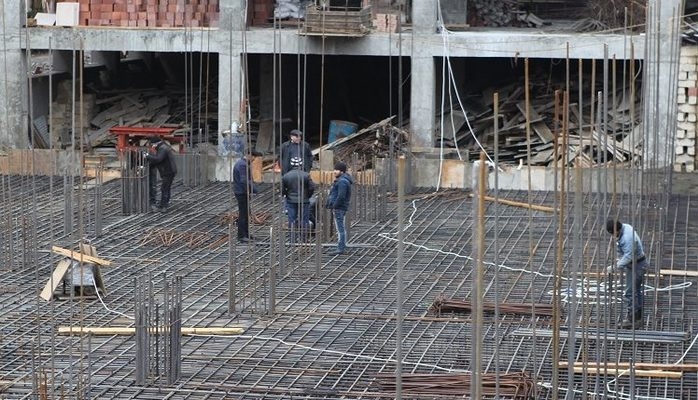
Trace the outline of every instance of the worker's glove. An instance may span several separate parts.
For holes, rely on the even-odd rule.
[[[148,159],[149,155],[149,154],[147,151],[143,151],[142,153],[142,157],[146,160]]]
[[[612,274],[616,270],[614,265],[610,265],[606,267],[606,273],[608,274]]]

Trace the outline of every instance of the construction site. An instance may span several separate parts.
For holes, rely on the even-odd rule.
[[[698,105],[698,2],[680,1],[352,0],[82,0],[74,2],[0,0],[4,40],[0,124],[0,399],[603,399],[698,400],[698,217],[695,137]],[[312,231],[299,242],[291,229],[281,181],[280,147],[296,129],[312,150],[311,180],[316,184]],[[640,237],[649,266],[644,274],[642,316],[631,329],[622,326],[627,304],[626,274],[615,271],[617,242],[606,226],[610,218],[631,225]],[[152,174],[146,153],[153,138],[168,142],[176,168],[169,207],[153,207],[151,187],[163,187],[164,177]],[[353,180],[346,222],[347,250],[336,255],[338,236],[333,210],[325,208],[339,162],[345,163]],[[241,215],[233,183],[234,164],[255,152],[248,165],[257,191],[249,196],[250,241],[235,240]]]

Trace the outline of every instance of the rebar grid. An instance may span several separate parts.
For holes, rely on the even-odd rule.
[[[85,393],[85,398],[189,398],[193,399],[254,398],[390,398],[375,382],[380,373],[393,373],[396,366],[396,229],[394,223],[353,221],[351,242],[373,244],[354,248],[345,258],[322,256],[321,276],[314,276],[313,254],[302,247],[286,248],[286,270],[279,275],[274,316],[249,314],[256,302],[265,302],[266,291],[258,289],[269,268],[268,226],[252,226],[253,234],[261,239],[259,245],[235,247],[241,302],[238,314],[228,314],[227,245],[212,249],[180,243],[167,247],[141,241],[149,231],[160,228],[225,235],[229,228],[218,224],[219,215],[230,210],[229,186],[222,183],[193,188],[174,187],[173,210],[167,214],[120,215],[119,184],[113,183],[103,186],[103,236],[92,241],[100,256],[113,261],[115,266],[101,268],[109,294],[101,301],[80,299],[38,304],[33,294],[44,285],[58,257],[43,250],[54,244],[69,246],[74,238],[41,223],[33,230],[6,216],[25,214],[31,202],[2,202],[3,221],[10,221],[12,229],[3,229],[4,237],[13,238],[6,246],[25,251],[23,235],[35,230],[38,247],[36,267],[18,261],[0,277],[3,284],[0,346],[3,398],[33,398],[38,364],[54,397],[61,393]],[[413,195],[405,211],[403,362],[404,373],[444,374],[470,371],[472,321],[469,314],[432,315],[428,308],[439,295],[467,300],[471,289],[471,200],[461,191],[441,191],[437,196],[426,193]],[[133,326],[134,278],[147,273],[182,277],[182,327],[242,326],[247,330],[240,336],[182,336],[181,376],[175,385],[136,385],[135,338],[124,336],[82,338],[56,335],[56,326]],[[496,292],[501,303],[551,302],[557,227],[550,214],[491,203],[486,206],[485,299],[491,302]],[[550,316],[529,314],[484,314],[484,373],[528,373],[538,381],[537,398],[553,398],[548,386],[553,375],[550,331],[554,327]],[[561,338],[561,355],[571,350],[579,360],[601,353],[603,363],[633,358],[635,362],[676,363],[692,340],[634,342],[619,335],[609,314],[618,315],[619,302],[598,306],[590,295],[576,321],[567,321],[569,303],[563,302],[561,326],[576,325],[576,336]],[[675,196],[670,200],[665,254],[652,254],[656,268],[698,270],[698,262],[692,257],[696,239],[694,198]],[[645,329],[666,332],[695,332],[696,287],[687,288],[650,293]],[[49,178],[11,178],[13,195],[34,193],[39,221],[61,221],[61,196],[49,191]],[[635,388],[641,395],[668,398],[697,398],[695,373],[676,379],[635,377]],[[585,237],[585,272],[592,273],[604,266],[610,241],[596,219],[588,216],[582,222]],[[629,377],[573,375],[574,388],[560,389],[601,393],[609,382],[610,390],[627,394]],[[549,192],[500,192],[501,198],[551,206],[556,198]],[[252,209],[284,218],[274,207],[273,191],[265,190],[252,201]],[[667,287],[687,281],[679,276],[650,276],[648,286]],[[587,193],[583,199],[589,210],[603,206],[605,197]],[[648,208],[643,221],[650,233],[660,214]],[[652,198],[620,197],[620,202],[644,204]],[[683,363],[695,362],[698,352],[692,348]],[[587,288],[602,288],[600,280],[590,277]],[[580,227],[563,225],[567,238]],[[500,242],[495,263],[494,233],[496,229]],[[388,205],[388,220],[396,215],[394,201]],[[569,370],[559,369],[560,382],[565,382]],[[85,201],[87,214],[98,207]],[[563,285],[563,293],[575,293],[575,289]]]

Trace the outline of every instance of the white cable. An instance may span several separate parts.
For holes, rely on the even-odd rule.
[[[99,300],[106,310],[129,319],[135,320],[135,318],[118,311],[110,309],[104,302],[99,292],[99,290],[95,285],[95,290],[97,294],[97,296]]]

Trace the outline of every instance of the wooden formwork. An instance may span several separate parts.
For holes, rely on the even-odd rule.
[[[370,6],[366,6],[358,10],[347,9],[345,10],[323,9],[319,6],[312,4],[306,8],[306,15],[302,30],[302,34],[314,36],[364,36],[370,33],[372,25],[372,18]]]

